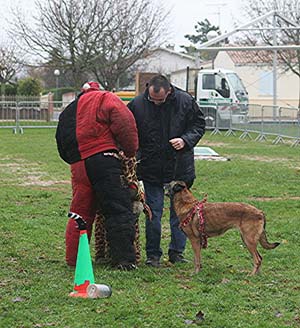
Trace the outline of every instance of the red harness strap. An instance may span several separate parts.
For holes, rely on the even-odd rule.
[[[207,235],[205,231],[205,219],[203,213],[203,205],[207,200],[207,196],[205,196],[203,200],[196,203],[191,210],[186,218],[181,222],[179,226],[181,229],[186,226],[187,226],[194,216],[196,214],[198,215],[199,221],[199,228],[201,243],[201,247],[203,248],[207,248]]]

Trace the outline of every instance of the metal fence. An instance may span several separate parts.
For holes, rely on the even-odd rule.
[[[51,101],[41,101],[34,100],[30,101],[0,101],[0,128],[11,128],[14,133],[23,133],[25,128],[56,128],[59,115],[68,104],[68,103],[59,102]]]
[[[206,117],[207,125],[207,129],[210,129],[212,134],[224,134],[224,136],[234,135],[239,132],[239,139],[249,138],[258,141],[264,141],[271,138],[274,144],[281,143],[288,139],[292,141],[292,146],[300,145],[300,109],[292,107],[272,106],[268,106],[256,104],[249,104],[248,107],[225,103],[218,103],[207,105],[200,105]],[[10,128],[15,133],[24,133],[24,129],[29,128],[56,128],[59,115],[68,104],[61,102],[33,100],[19,100],[12,100],[0,101],[0,128]]]
[[[224,131],[224,136],[235,135],[239,130],[240,134],[238,138],[243,139],[247,138],[259,141],[265,141],[272,138],[273,144],[283,143],[287,140],[291,140],[291,146],[295,146],[300,145],[300,108],[277,106],[268,106],[256,104],[249,104],[247,110],[238,106],[233,104],[218,103],[207,106],[200,106],[204,112],[207,119],[207,129],[212,130],[211,134],[220,134]]]

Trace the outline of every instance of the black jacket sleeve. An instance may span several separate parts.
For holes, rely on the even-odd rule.
[[[192,107],[189,113],[188,118],[188,122],[187,127],[185,132],[181,137],[185,142],[187,147],[191,149],[191,148],[195,147],[204,134],[205,132],[205,121],[204,116],[202,112],[194,99],[192,99]]]

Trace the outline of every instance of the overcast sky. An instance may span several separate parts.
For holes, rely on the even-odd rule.
[[[241,14],[242,0],[168,0],[168,4],[170,4],[172,10],[171,15],[172,29],[174,34],[173,41],[176,45],[187,44],[188,42],[184,35],[189,34],[194,34],[195,30],[194,27],[198,21],[203,21],[206,17],[213,25],[220,26],[222,32],[233,30],[235,21],[239,26],[240,24]]]
[[[188,40],[184,38],[184,34],[194,34],[195,31],[194,26],[198,21],[203,21],[206,17],[213,25],[220,25],[222,32],[229,31],[234,28],[234,23],[240,23],[241,15],[242,0],[167,0],[157,0],[158,3],[164,3],[164,5],[171,9],[170,22],[170,30],[172,34],[170,42],[176,45],[175,49],[180,50],[179,45],[188,44]],[[35,0],[0,0],[0,6],[1,10],[0,17],[0,42],[3,38],[3,27],[5,27],[5,18],[9,18],[9,12],[15,8],[20,6],[27,15],[31,14],[34,7]]]

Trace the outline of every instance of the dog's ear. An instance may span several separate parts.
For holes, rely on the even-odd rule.
[[[177,182],[173,187],[173,192],[176,193],[181,191],[186,188],[186,184],[183,182]]]

